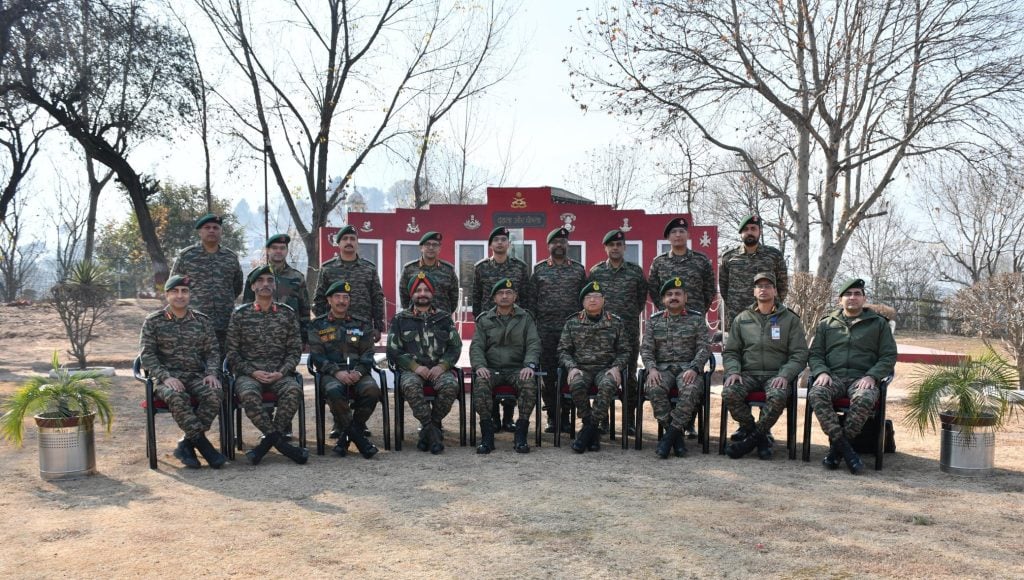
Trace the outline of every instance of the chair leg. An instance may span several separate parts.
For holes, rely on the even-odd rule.
[[[394,446],[396,451],[401,451],[404,437],[404,398],[402,395],[399,382],[396,377],[395,386],[395,412],[394,431],[395,441]]]
[[[719,446],[718,455],[725,455],[727,425],[728,417],[728,410],[726,406],[724,396],[723,397],[721,407],[719,442]]]
[[[704,385],[704,391],[702,405],[702,419],[700,423],[700,431],[702,438],[702,453],[706,455],[710,453],[710,407],[711,401],[710,380],[710,374],[708,373],[705,378]]]
[[[554,447],[560,447],[561,441],[561,432],[562,428],[561,421],[562,394],[560,385],[556,385],[556,389],[554,421],[555,428],[554,431]]]
[[[810,404],[809,397],[805,399],[805,407],[803,431],[803,437],[801,458],[803,462],[810,462],[810,453],[812,433],[812,428],[813,410]]]
[[[313,377],[314,399],[316,450],[317,455],[321,456],[325,455],[326,441],[326,412],[325,408],[326,404],[325,398],[321,391],[321,378],[320,373],[314,373]]]
[[[789,453],[788,455],[790,460],[795,460],[797,453],[797,441],[796,437],[797,429],[797,392],[794,386],[791,393],[790,403],[787,407],[787,445]]]
[[[543,383],[538,377],[534,380],[539,382],[537,384],[535,406],[534,412],[535,418],[534,427],[536,447],[540,448],[542,444],[542,435],[543,431],[541,426],[542,416],[542,393]]]

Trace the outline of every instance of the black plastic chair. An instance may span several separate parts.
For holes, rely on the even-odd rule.
[[[803,371],[788,383],[788,397],[785,410],[786,420],[786,444],[790,461],[796,459],[797,440],[796,436],[797,397],[797,386]],[[719,455],[725,455],[729,414],[723,395],[721,407],[721,418],[719,438]],[[745,401],[749,406],[763,409],[766,403],[766,391],[755,391],[746,396]]]
[[[325,455],[326,445],[326,420],[328,405],[328,401],[324,394],[320,384],[321,374],[315,367],[311,360],[307,360],[307,370],[313,378],[315,394],[314,398],[315,404],[316,442],[318,455]],[[391,447],[391,433],[387,375],[382,369],[374,368],[380,390],[380,405],[383,421],[383,441],[384,449],[389,451]]]
[[[711,380],[716,367],[715,357],[712,353],[702,375],[703,391],[701,404],[697,410],[698,441],[702,446],[702,453],[707,455],[710,451],[710,442],[709,438],[710,420]],[[641,369],[638,374],[638,385],[636,425],[637,434],[635,438],[634,449],[641,450],[643,442],[642,432],[643,416],[643,403],[646,399],[644,386],[647,376],[647,369]],[[669,392],[669,401],[672,408],[678,403],[679,397],[678,387],[672,387]],[[658,440],[660,441],[663,435],[664,428],[659,424],[658,429]]]
[[[400,384],[401,371],[392,365],[389,360],[389,368],[394,373],[395,411],[394,447],[395,451],[401,451],[404,437],[405,401]],[[462,368],[454,367],[449,372],[454,372],[459,387],[456,399],[459,409],[459,431],[460,435],[459,442],[462,447],[467,446],[465,387],[464,374]],[[436,395],[433,385],[426,382],[423,387],[426,401],[432,401]]]
[[[573,439],[576,435],[576,412],[571,393],[567,380],[567,373],[560,366],[556,373],[556,383],[558,390],[555,413],[557,423],[555,427],[554,446],[560,447],[562,431],[562,404],[567,404],[569,409],[570,435]],[[622,403],[623,407],[621,430],[622,428],[621,449],[628,449],[628,428],[623,385],[619,384],[614,397],[608,406],[609,420],[609,438],[613,443],[616,439],[615,422],[616,418],[615,405],[616,400]],[[595,384],[591,384],[588,390],[588,397],[592,402],[596,397],[598,392]]]
[[[542,378],[546,373],[537,371],[534,376],[537,387],[537,394],[534,413],[535,447],[541,447],[543,428],[541,422],[542,396]],[[470,369],[471,380],[470,381],[471,389],[469,397],[470,401],[469,420],[470,437],[469,442],[470,446],[476,446],[476,429],[477,425],[475,403],[472,393],[475,392],[476,374]],[[499,402],[509,400],[518,402],[518,392],[513,385],[502,385],[492,388],[492,400]],[[496,434],[499,426],[495,426]]]
[[[874,407],[874,417],[878,431],[877,435],[875,452],[875,470],[881,470],[883,466],[886,431],[885,427],[887,395],[887,388],[894,378],[894,375],[888,375],[879,384],[879,396]],[[804,462],[810,462],[810,454],[813,410],[809,402],[805,401],[804,431],[803,435],[802,458]],[[833,401],[833,410],[844,415],[850,410],[850,397],[841,397]],[[808,395],[812,387],[808,386]]]
[[[226,358],[223,363],[222,372],[228,386],[228,396],[224,398],[228,401],[229,412],[233,414],[232,445],[229,449],[228,459],[235,460],[235,451],[244,451],[244,443],[242,435],[242,425],[243,409],[235,391],[235,375],[231,373]],[[301,448],[307,448],[305,403],[304,390],[298,410],[299,440]],[[274,393],[264,390],[261,393],[263,407],[268,410],[274,410],[277,405],[277,398]],[[299,386],[300,390],[303,390],[303,380],[301,374],[296,371],[292,373]]]

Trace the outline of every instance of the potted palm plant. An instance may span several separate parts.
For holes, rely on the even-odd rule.
[[[991,350],[979,357],[970,359],[953,366],[937,366],[918,374],[909,389],[908,408],[906,422],[921,433],[941,427],[940,468],[946,472],[962,475],[989,475],[993,468],[996,431],[1014,418],[1024,402],[1024,391],[1017,390],[1018,380],[1015,367]]]
[[[0,405],[0,436],[20,446],[24,437],[24,420],[27,415],[33,415],[39,431],[39,452],[40,474],[44,479],[71,478],[94,474],[96,470],[94,432],[94,423],[97,419],[110,433],[113,416],[107,393],[111,383],[110,378],[98,372],[85,372],[73,373],[60,365],[56,350],[52,357],[53,378],[42,376],[33,377],[24,383],[9,400]]]

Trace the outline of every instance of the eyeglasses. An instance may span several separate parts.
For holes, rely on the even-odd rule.
[[[859,291],[848,291],[843,293],[841,296],[844,297],[862,297],[866,295],[863,292]]]
[[[757,289],[773,289],[775,285],[769,284],[756,284],[755,287]]]
[[[438,242],[427,242],[423,244],[423,246],[431,248],[440,248],[441,244]]]

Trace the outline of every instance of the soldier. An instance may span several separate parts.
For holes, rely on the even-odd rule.
[[[417,448],[439,455],[444,449],[441,422],[448,414],[461,387],[452,371],[460,357],[462,342],[449,312],[438,310],[432,306],[434,291],[433,283],[424,272],[419,272],[410,282],[408,291],[412,298],[412,307],[399,312],[391,321],[388,340],[388,357],[400,372],[400,387],[422,429]],[[423,387],[426,382],[432,383],[436,394],[432,405],[424,399]]]
[[[530,414],[534,411],[536,396],[536,383],[534,378],[541,352],[541,342],[531,314],[515,304],[517,296],[515,284],[509,277],[496,282],[490,291],[496,306],[481,314],[476,320],[475,330],[470,349],[471,365],[476,378],[473,395],[474,403],[480,417],[482,441],[477,450],[478,454],[488,454],[495,448],[494,437],[495,426],[491,416],[492,386],[511,385],[516,388],[519,411],[519,419],[515,424],[514,450],[519,453],[528,453],[530,449],[527,440]]]
[[[253,271],[249,284],[255,295],[255,301],[237,307],[231,317],[228,329],[226,357],[229,367],[236,376],[235,391],[247,416],[263,434],[261,442],[245,454],[253,465],[258,465],[272,446],[297,463],[304,464],[308,458],[307,450],[288,444],[281,435],[290,428],[293,417],[303,402],[303,391],[293,375],[302,350],[298,323],[294,311],[285,304],[274,302],[276,279],[270,266],[263,266]],[[277,400],[277,407],[273,419],[263,408],[262,393],[265,389],[275,393]]]
[[[734,459],[744,456],[757,446],[759,459],[769,460],[772,456],[772,445],[768,436],[772,427],[781,415],[788,400],[788,383],[796,378],[806,365],[808,354],[806,341],[799,317],[785,306],[776,302],[775,279],[771,272],[763,272],[755,275],[753,292],[756,303],[738,314],[734,319],[734,328],[729,334],[723,353],[723,358],[726,376],[722,396],[729,412],[745,432],[743,439],[729,444],[727,454]],[[755,391],[766,391],[766,409],[756,424],[744,397]]]
[[[822,318],[817,327],[810,351],[810,374],[815,378],[807,398],[830,442],[830,450],[822,462],[827,469],[836,469],[843,457],[851,473],[857,474],[864,470],[864,464],[850,443],[861,431],[866,421],[870,418],[879,395],[879,382],[893,373],[897,355],[897,347],[886,318],[863,306],[866,301],[865,282],[861,279],[852,279],[840,288],[840,308]],[[833,408],[833,399],[850,397],[850,406],[845,418],[845,425],[841,424]]]
[[[771,272],[776,276],[778,301],[784,303],[788,290],[788,277],[785,259],[780,249],[760,244],[762,232],[762,219],[756,215],[748,215],[740,222],[739,229],[742,245],[732,248],[721,256],[719,267],[719,289],[725,306],[724,311],[720,311],[720,318],[726,330],[732,318],[751,304],[752,287],[747,283],[758,272]]]
[[[432,231],[423,235],[419,242],[421,258],[404,264],[399,283],[400,298],[402,309],[410,308],[411,298],[406,289],[412,278],[420,271],[429,274],[435,285],[434,307],[438,310],[455,313],[459,307],[459,282],[454,265],[449,262],[439,259],[442,237],[440,233]]]
[[[305,347],[307,343],[307,334],[310,318],[310,309],[308,291],[304,275],[287,263],[288,248],[291,240],[289,235],[282,233],[271,236],[267,241],[265,246],[268,263],[276,277],[276,292],[273,300],[286,304],[296,312],[300,326],[300,337]],[[245,287],[243,294],[243,303],[254,302],[255,296],[250,287]],[[252,271],[246,276],[246,280],[251,279]]]
[[[663,283],[660,295],[667,309],[653,314],[646,326],[640,353],[648,374],[644,388],[647,397],[651,402],[655,417],[666,431],[656,450],[658,456],[666,460],[673,449],[678,458],[687,454],[683,432],[686,426],[691,424],[703,394],[703,384],[698,382],[710,353],[709,337],[703,317],[700,313],[686,311],[687,295],[682,279],[675,277]],[[673,387],[678,388],[678,404],[672,409],[668,395]]]
[[[188,277],[191,281],[191,306],[210,317],[218,341],[219,353],[224,351],[226,331],[235,300],[243,290],[243,281],[241,268],[237,255],[229,249],[221,246],[222,230],[222,218],[214,214],[210,213],[199,218],[194,225],[202,242],[185,248],[179,254],[171,269],[171,274]]]
[[[626,343],[629,349],[628,367],[623,369],[627,378],[627,386],[625,390],[627,396],[626,409],[629,435],[635,435],[634,423],[636,399],[636,363],[640,345],[639,322],[647,300],[648,286],[641,267],[624,259],[625,251],[625,233],[619,228],[608,232],[602,240],[608,260],[597,263],[591,268],[588,280],[599,282],[606,297],[605,309],[618,316],[623,322]]]
[[[349,440],[355,443],[360,453],[368,460],[379,451],[365,436],[366,423],[373,413],[380,398],[381,391],[369,373],[374,365],[374,344],[372,338],[373,330],[370,321],[349,313],[351,284],[346,281],[338,281],[331,285],[324,294],[330,305],[330,311],[314,320],[309,329],[310,358],[322,377],[322,383],[316,387],[322,389],[340,430],[347,438],[341,438],[333,450],[341,456],[346,455]],[[354,402],[355,410],[350,410],[350,402]]]
[[[547,411],[547,425],[546,432],[553,433],[558,422],[554,416],[557,391],[555,372],[558,364],[557,350],[566,319],[579,311],[579,299],[576,289],[585,285],[586,273],[584,266],[568,257],[568,243],[569,233],[566,228],[560,227],[550,232],[547,238],[549,257],[535,265],[529,284],[530,297],[527,301],[536,322],[542,345],[541,366],[547,373],[544,379],[543,401]],[[564,430],[569,431],[569,409],[563,409],[563,415],[560,419]]]
[[[600,450],[600,432],[605,430],[609,407],[612,403],[618,386],[622,381],[622,370],[626,368],[628,354],[622,322],[617,316],[605,310],[604,291],[599,282],[589,282],[580,291],[579,298],[583,305],[583,310],[566,320],[558,347],[558,354],[561,367],[567,371],[567,380],[577,413],[582,419],[583,427],[571,446],[575,453]],[[598,391],[592,409],[588,396],[591,384],[596,384]]]
[[[335,282],[342,280],[348,281],[352,287],[350,309],[353,314],[371,321],[373,328],[374,343],[378,342],[385,328],[384,324],[385,300],[376,268],[370,261],[358,257],[358,237],[356,229],[350,225],[346,225],[335,234],[334,242],[338,248],[337,256],[321,264],[313,304],[314,316],[321,316],[329,310],[325,294],[326,290]]]
[[[212,468],[220,468],[227,459],[211,445],[205,434],[220,411],[222,388],[219,378],[220,356],[212,324],[207,316],[189,308],[191,294],[189,278],[175,275],[166,280],[165,289],[168,306],[149,315],[143,325],[140,338],[141,364],[153,377],[155,394],[166,403],[173,417],[186,436],[179,441],[174,454],[186,467],[197,468],[201,465],[194,451],[197,447]],[[198,403],[194,411],[190,399]]]

